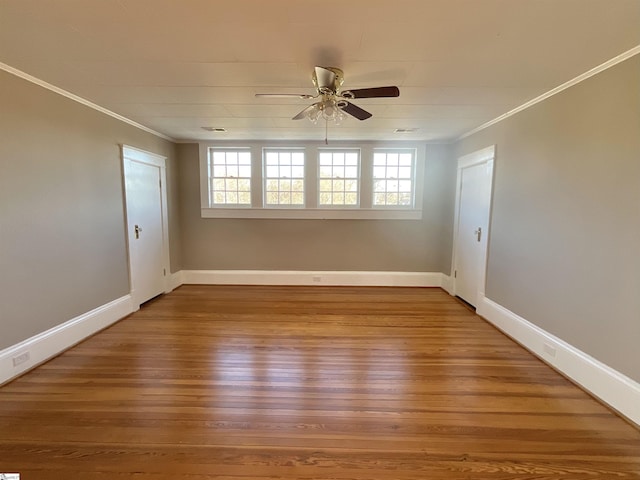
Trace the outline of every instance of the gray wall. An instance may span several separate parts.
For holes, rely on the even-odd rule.
[[[201,218],[200,213],[198,145],[194,144],[183,144],[178,146],[182,240],[183,244],[182,258],[184,269],[198,269],[305,270],[375,271],[413,271],[448,272],[450,267],[455,169],[451,146],[443,145],[427,146],[423,214],[423,220],[275,220],[253,219],[213,219]]]
[[[462,155],[492,144],[497,144],[493,207],[486,293],[487,297],[632,378],[640,382],[640,56],[636,56],[512,117],[461,141],[457,146],[457,156]]]
[[[129,293],[120,156],[119,144],[123,143],[168,156],[170,238],[172,254],[171,268],[175,271],[181,268],[175,168],[175,145],[5,72],[0,71],[0,350]]]

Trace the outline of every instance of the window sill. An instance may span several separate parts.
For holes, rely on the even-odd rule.
[[[247,208],[201,208],[201,214],[202,218],[231,218],[274,219],[351,219],[374,220],[418,220],[422,219],[422,211],[415,209],[394,209],[390,208],[380,209],[345,209],[341,208],[325,209],[308,209],[259,208],[255,209]]]

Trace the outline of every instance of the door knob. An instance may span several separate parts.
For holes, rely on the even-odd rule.
[[[139,239],[139,235],[142,231],[142,228],[137,225],[136,224],[134,228],[135,232],[135,238],[138,239]]]
[[[482,231],[481,227],[478,227],[477,230],[475,230],[474,234],[476,235],[478,243],[479,242],[481,241],[481,237]]]

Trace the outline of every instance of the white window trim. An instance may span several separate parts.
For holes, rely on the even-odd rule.
[[[422,208],[426,145],[413,142],[332,142],[328,148],[321,142],[303,141],[299,142],[247,141],[223,141],[219,142],[199,142],[201,218],[307,219],[422,220]],[[209,206],[208,177],[208,151],[209,147],[220,148],[251,149],[252,167],[251,193],[252,207]],[[373,149],[411,148],[416,149],[414,207],[373,207]],[[360,168],[359,207],[318,207],[318,150],[323,148],[336,149],[360,149]],[[263,149],[290,149],[305,148],[305,206],[292,208],[268,206],[264,206]]]

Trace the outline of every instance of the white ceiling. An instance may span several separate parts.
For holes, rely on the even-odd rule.
[[[218,0],[0,0],[0,61],[177,140],[232,139],[324,139],[324,125],[290,119],[308,104],[308,100],[254,98],[255,93],[315,93],[311,80],[313,65],[340,67],[345,71],[344,88],[398,85],[401,97],[388,99],[361,99],[353,102],[374,114],[366,122],[350,118],[340,126],[330,127],[329,136],[334,139],[451,140],[602,63],[640,44],[640,0]],[[205,132],[203,126],[227,128],[225,133]],[[394,134],[395,128],[416,128],[416,133]]]

